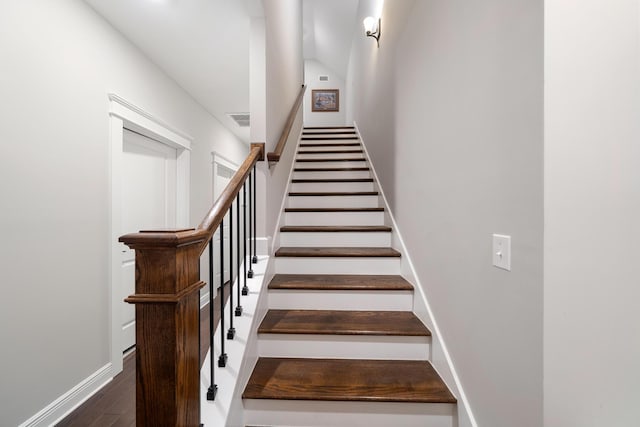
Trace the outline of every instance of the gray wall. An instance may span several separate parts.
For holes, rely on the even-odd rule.
[[[543,159],[543,2],[539,0],[435,1],[402,1],[384,2],[380,48],[362,34],[356,34],[347,83],[351,96],[348,114],[359,126],[447,346],[478,425],[495,427],[534,426],[542,425]],[[491,233],[512,235],[512,272],[507,272],[491,266]],[[361,1],[360,18],[374,13],[377,2]]]
[[[607,1],[601,0],[572,1],[566,0],[545,1],[545,173],[544,382],[544,419],[547,426],[587,427],[640,425],[640,263],[640,114],[640,6],[636,0]]]
[[[3,1],[0,17],[0,55],[2,62],[0,69],[1,116],[0,139],[3,154],[0,163],[1,220],[5,227],[0,253],[0,274],[3,294],[0,300],[0,341],[2,345],[2,362],[0,366],[0,426],[15,426],[28,419],[108,363],[110,358],[108,261],[110,249],[109,206],[108,92],[114,92],[194,137],[191,171],[191,219],[196,226],[211,204],[211,151],[215,150],[238,163],[246,156],[247,148],[117,32],[80,0]]]

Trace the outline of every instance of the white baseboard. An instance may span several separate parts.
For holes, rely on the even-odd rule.
[[[103,387],[112,380],[112,364],[108,363],[43,409],[23,423],[18,427],[40,427],[51,426],[61,420]]]
[[[269,256],[270,254],[270,244],[271,238],[267,237],[257,237],[256,240],[256,251],[258,256]]]

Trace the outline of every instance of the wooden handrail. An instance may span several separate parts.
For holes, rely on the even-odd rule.
[[[200,280],[200,257],[244,184],[256,163],[264,159],[264,143],[251,144],[250,153],[198,227],[169,230],[148,230],[123,236],[118,240],[135,250],[135,293],[124,300],[136,305],[136,421],[137,427],[156,426],[160,427],[169,426],[200,427],[200,388],[199,333],[200,289],[206,284]]]
[[[248,156],[236,172],[223,192],[216,201],[203,220],[197,228],[197,230],[206,230],[211,237],[238,194],[256,162],[264,159],[264,143],[252,143],[250,152]]]
[[[270,163],[279,161],[289,136],[297,115],[299,109],[303,99],[306,88],[306,85],[302,85],[301,89],[295,102],[290,112],[282,133],[274,151],[267,154],[267,158]]]

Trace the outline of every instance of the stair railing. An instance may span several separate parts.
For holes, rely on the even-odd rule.
[[[279,161],[289,137],[297,116],[298,116],[306,88],[306,84],[302,86],[294,104],[290,112],[278,142],[273,152],[267,153],[267,158],[270,165]]]
[[[218,388],[214,381],[214,309],[213,305],[214,285],[214,232],[219,229],[220,245],[219,251],[220,261],[220,356],[217,361],[219,367],[226,366],[224,322],[224,292],[225,274],[224,219],[228,211],[229,231],[229,260],[228,265],[230,276],[229,315],[230,326],[225,339],[234,339],[233,317],[242,316],[241,295],[248,295],[247,277],[254,276],[251,267],[247,270],[247,264],[257,263],[256,246],[256,162],[264,160],[264,143],[251,144],[250,153],[198,227],[168,230],[145,230],[120,237],[120,241],[135,250],[135,293],[124,300],[136,306],[136,426],[177,426],[200,427],[200,289],[207,284],[200,280],[200,256],[209,247],[209,323],[211,354],[211,379],[206,398],[214,401]],[[236,226],[236,257],[234,262],[234,240],[233,236],[234,202]],[[235,277],[237,285],[235,307],[233,297]],[[243,275],[240,274],[240,264],[244,264]],[[249,222],[249,235],[245,235]]]

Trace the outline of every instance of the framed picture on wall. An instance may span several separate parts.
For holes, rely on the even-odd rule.
[[[312,112],[339,112],[339,89],[319,89],[317,90],[312,90],[312,95],[311,99],[312,105]]]

